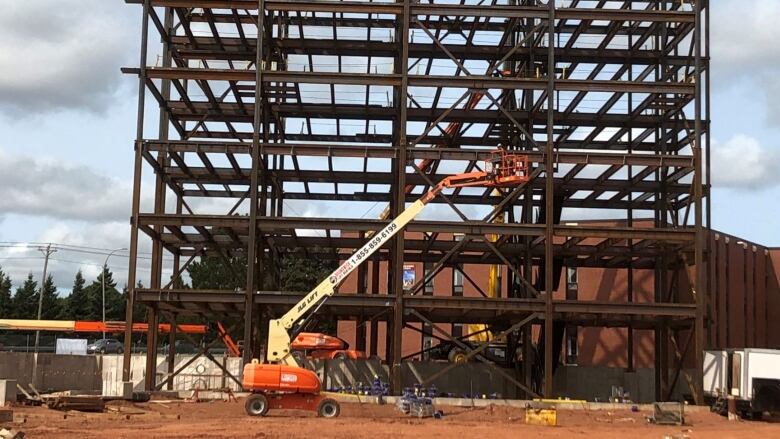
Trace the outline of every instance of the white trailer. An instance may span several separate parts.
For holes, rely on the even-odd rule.
[[[703,376],[704,380],[703,385],[705,396],[709,400],[714,402],[725,398],[729,395],[733,396],[737,401],[738,410],[745,414],[757,416],[764,412],[780,412],[780,350],[746,348],[742,349],[713,350],[704,352]]]

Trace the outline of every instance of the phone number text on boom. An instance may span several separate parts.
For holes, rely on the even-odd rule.
[[[394,231],[398,228],[398,225],[394,223],[390,223],[387,227],[380,232],[366,245],[357,253],[352,256],[351,261],[357,265],[364,258],[372,253],[382,245],[384,240],[392,236]]]

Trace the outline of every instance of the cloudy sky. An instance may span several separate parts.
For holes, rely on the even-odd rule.
[[[51,0],[30,0],[5,4],[0,19],[0,242],[48,242],[103,249],[128,247],[130,197],[136,106],[136,80],[120,74],[119,67],[137,65],[141,13],[139,6],[129,6],[119,0],[59,0],[55,9]],[[711,0],[713,73],[713,227],[761,244],[780,246],[778,187],[780,183],[780,88],[780,47],[774,39],[775,26],[780,20],[780,2],[773,0]],[[89,280],[95,276],[106,255],[100,250],[69,251],[62,249],[53,256],[50,269],[61,289],[68,290],[76,270],[81,268]],[[18,282],[31,270],[39,278],[43,263],[39,252],[31,248],[0,248],[0,266]],[[121,284],[126,277],[127,259],[122,251],[109,262]],[[142,260],[140,279],[148,278],[148,260]],[[152,64],[160,49],[152,43],[150,57]],[[142,242],[142,251],[149,251],[148,242]]]

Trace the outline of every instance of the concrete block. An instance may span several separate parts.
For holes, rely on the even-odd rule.
[[[4,380],[0,380],[0,406],[4,406],[15,403],[17,399],[17,380],[6,379]]]
[[[123,398],[127,400],[131,400],[133,398],[134,388],[134,383],[131,381],[123,381],[122,384],[122,394]]]

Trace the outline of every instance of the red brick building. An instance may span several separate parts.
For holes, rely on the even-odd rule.
[[[780,248],[771,248],[715,231],[709,231],[708,251],[709,271],[706,319],[705,319],[707,348],[746,347],[780,348],[780,320],[771,317],[780,311],[780,288],[778,278],[780,271]],[[567,363],[585,366],[638,367],[654,367],[654,332],[650,330],[630,330],[626,328],[568,327],[564,343],[563,358]],[[655,295],[654,270],[627,269],[577,268],[564,267],[554,299],[576,299],[585,301],[633,302],[652,302]],[[489,265],[463,265],[460,270],[450,267],[443,268],[418,294],[442,296],[480,296],[479,290],[487,291]],[[338,334],[353,346],[384,358],[387,344],[385,322],[376,322],[377,334],[373,338],[370,324],[343,321],[338,324]],[[386,262],[378,262],[378,269],[369,267],[362,289],[357,287],[358,275],[354,272],[340,288],[340,293],[370,292],[387,293]],[[411,324],[416,329],[404,328],[402,356],[422,357],[417,354],[423,347],[438,343],[436,339],[420,333],[420,324]],[[687,272],[682,268],[678,273],[677,292],[681,298],[690,297],[690,285]],[[421,280],[430,267],[422,263],[407,264],[409,273],[413,272],[415,280]],[[441,324],[441,328],[458,336],[468,332],[461,325]],[[500,297],[507,297],[507,284],[501,281]],[[503,265],[500,269],[502,279],[506,276],[507,268]],[[455,239],[441,234],[436,239]],[[629,364],[630,351],[634,363]],[[407,233],[407,237],[412,238],[414,234]],[[378,280],[373,278],[378,271]]]

